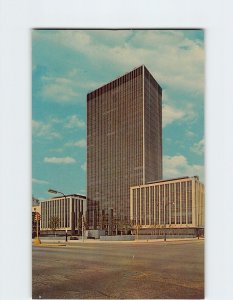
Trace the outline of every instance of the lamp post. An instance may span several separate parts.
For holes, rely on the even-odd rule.
[[[166,241],[166,229],[165,231],[166,225],[166,213],[167,205],[169,208],[169,204],[172,205],[174,205],[174,201],[172,202],[168,202],[166,203],[165,201],[165,205],[164,218],[164,241]],[[168,218],[169,216],[169,211],[168,213]],[[168,221],[169,223],[169,220]]]
[[[66,197],[64,193],[56,190],[50,189],[48,191],[49,193],[58,194],[62,194],[65,198],[66,200]]]
[[[167,206],[171,203],[168,203],[170,202],[166,203],[166,200],[163,206],[164,206],[164,215],[163,213],[164,217],[164,223],[163,221],[164,225],[163,223],[164,231],[164,241],[166,241],[166,229],[165,231],[166,227],[166,210]],[[158,209],[158,206],[161,212],[160,206],[157,202],[156,206]],[[156,229],[156,224],[154,225],[155,227]],[[160,222],[159,223],[160,225]]]
[[[165,202],[165,205],[164,210],[165,208],[164,213],[164,241],[166,241],[166,229],[165,231],[166,225],[166,210],[168,203]]]
[[[139,238],[139,224],[136,225],[136,229],[137,241]]]
[[[72,204],[72,217],[71,230],[71,234],[74,235],[75,233],[75,215],[74,211],[73,206]],[[65,200],[67,199],[66,195],[62,192],[52,189],[49,189],[48,192],[51,193],[56,194],[60,194],[64,196]]]
[[[84,242],[84,215],[82,215],[82,242]]]
[[[198,221],[197,232],[197,236],[199,240],[199,226],[200,228],[199,219],[199,210],[198,212]]]

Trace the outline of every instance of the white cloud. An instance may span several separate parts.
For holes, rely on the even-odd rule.
[[[192,138],[195,136],[195,133],[189,130],[185,130],[187,131],[185,133],[187,137]]]
[[[162,111],[163,109],[162,119],[163,127],[164,127],[169,124],[175,121],[179,120],[183,118],[185,114],[186,113],[181,110],[179,110],[173,107],[168,105],[164,105]]]
[[[56,34],[55,39],[66,45],[71,48],[76,49],[80,49],[80,48],[84,49],[88,48],[91,42],[91,38],[87,32],[88,31],[74,30],[68,31],[60,30],[62,31],[57,31]]]
[[[72,164],[76,162],[76,160],[74,158],[70,157],[45,157],[44,160],[45,163],[61,164]]]
[[[56,77],[42,76],[41,79],[42,80],[44,84],[42,90],[42,96],[48,98],[53,101],[56,102],[68,102],[72,101],[78,97],[79,95],[76,90],[77,86],[74,81],[68,78],[60,77]]]
[[[60,30],[45,34],[41,33],[34,34],[34,38],[39,37],[44,39],[48,39],[79,52],[88,57],[89,61],[95,64],[96,60],[100,65],[103,63],[109,63],[117,69],[125,67],[127,72],[129,68],[143,64],[148,65],[150,70],[161,84],[165,83],[176,88],[186,89],[203,94],[204,86],[204,47],[201,41],[192,40],[187,38],[182,31],[176,30],[131,30],[125,31],[123,30],[111,31],[104,30],[100,31],[84,30],[68,31]]]
[[[191,121],[195,120],[197,116],[195,110],[192,105],[193,104],[187,103],[183,109],[179,109],[174,107],[174,106],[167,104],[163,104],[162,113],[162,119],[163,127],[164,127],[176,121]]]
[[[190,151],[191,151],[196,154],[201,155],[204,153],[204,139],[200,140],[199,142],[195,143],[194,144],[190,149]]]
[[[204,181],[204,167],[203,165],[199,165],[193,164],[195,165],[190,165],[187,160],[183,155],[178,155],[174,156],[164,156],[163,159],[163,176],[165,179],[172,178],[187,176],[195,176],[195,175],[199,176],[201,181]]]
[[[32,183],[35,184],[48,184],[49,182],[44,180],[40,180],[38,179],[32,178]]]
[[[108,63],[117,70],[125,69],[126,72],[131,68],[144,64],[148,66],[150,70],[160,84],[167,83],[165,84],[173,87],[203,94],[204,88],[204,46],[202,41],[193,40],[185,36],[184,32],[177,30],[84,30],[59,30],[51,32],[38,32],[33,34],[33,38],[46,39],[61,44],[65,47],[70,48],[81,53],[87,57],[91,63],[96,64],[97,61],[99,65]],[[55,92],[53,87],[46,91],[50,93]]]
[[[53,138],[60,138],[60,134],[54,131],[49,123],[44,123],[40,121],[38,121],[32,120],[32,131],[33,135],[38,137]]]
[[[85,148],[86,146],[86,141],[85,139],[81,139],[81,140],[74,142],[70,142],[65,144],[65,146],[72,147],[72,146],[76,147]]]
[[[197,110],[193,107],[195,106],[191,103],[187,103],[185,106],[185,109],[184,110],[186,114],[185,117],[185,121],[193,121],[197,118],[198,114],[197,116]]]
[[[68,84],[72,82],[67,78],[61,77],[56,77],[42,76],[41,79],[42,81],[55,83],[58,84]]]
[[[73,98],[77,98],[78,97],[78,93],[77,93],[69,86],[65,84],[53,83],[49,85],[47,85],[45,86],[42,93],[44,97],[47,97],[56,102],[69,102],[73,100]]]
[[[53,152],[60,153],[64,151],[63,148],[53,148],[48,150],[50,151],[48,152]]]
[[[39,121],[32,120],[32,126],[33,134],[37,136],[43,136],[47,135],[48,131],[49,133],[50,127],[48,124],[45,124]]]
[[[87,165],[85,161],[81,166],[82,170],[86,172]]]
[[[86,127],[85,122],[78,117],[79,116],[73,115],[69,117],[66,124],[65,125],[66,128],[84,128]]]

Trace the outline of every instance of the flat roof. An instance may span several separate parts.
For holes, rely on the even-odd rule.
[[[88,92],[87,95],[89,95],[98,90],[99,90],[104,87],[111,84],[112,82],[116,81],[121,78],[134,71],[140,68],[144,68],[146,69],[148,73],[150,73],[153,78],[161,89],[162,89],[160,85],[148,69],[144,64],[141,65],[134,68],[129,71],[128,71],[112,80],[108,81],[107,83],[103,84],[95,89]]]
[[[137,187],[142,185],[144,185],[142,186],[151,184],[155,183],[159,183],[173,181],[185,179],[189,179],[196,178],[199,180],[199,176],[196,175],[194,176],[189,177],[189,176],[180,177],[165,179],[158,180],[149,182],[147,182],[144,184],[136,185],[131,187]]]
[[[39,201],[42,202],[47,201],[55,199],[59,199],[63,198],[68,197],[66,198],[71,197],[78,197],[83,199],[87,199],[87,197],[83,195],[77,194],[69,194],[65,195],[65,197],[62,195],[53,197]]]

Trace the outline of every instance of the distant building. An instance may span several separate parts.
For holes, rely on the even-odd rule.
[[[192,177],[186,177],[167,180],[162,180],[151,183],[131,187],[130,192],[130,217],[133,227],[136,230],[138,226],[142,232],[148,232],[157,230],[157,232],[165,231],[175,234],[176,232],[183,233],[194,233],[196,229],[204,229],[204,185],[199,180],[197,176]]]
[[[87,198],[93,203],[98,202],[99,213],[96,213],[95,207],[91,206],[88,209],[88,218],[90,228],[94,228],[107,229],[110,235],[115,230],[117,222],[130,223],[130,186],[144,184],[151,181],[162,179],[162,90],[160,86],[144,65],[143,65],[91,92],[87,96]]]
[[[74,194],[70,195],[55,197],[50,199],[41,201],[41,233],[48,233],[52,231],[51,222],[52,218],[57,218],[58,221],[56,227],[56,231],[65,233],[66,229],[70,234],[79,234],[81,230],[82,224],[82,216],[86,217],[87,209],[87,205],[86,196]]]
[[[39,199],[38,199],[33,196],[32,197],[32,206],[39,206],[40,204],[40,203]]]

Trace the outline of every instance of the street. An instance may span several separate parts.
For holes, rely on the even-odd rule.
[[[108,299],[204,299],[204,240],[191,239],[187,240],[168,241],[166,242],[161,241],[121,242],[79,242],[76,246],[58,247],[33,247],[32,252],[32,295],[33,299]]]

